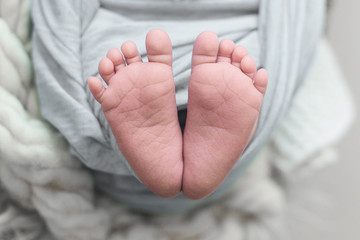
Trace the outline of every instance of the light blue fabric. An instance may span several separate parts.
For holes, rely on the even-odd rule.
[[[282,0],[196,0],[171,1],[167,0],[106,0],[102,1],[90,0],[65,1],[47,0],[34,0],[32,10],[34,23],[33,54],[39,97],[43,116],[63,134],[69,142],[72,152],[85,164],[94,171],[94,175],[101,188],[123,203],[145,211],[169,211],[183,209],[220,196],[237,180],[265,143],[281,118],[287,110],[297,88],[304,78],[318,40],[322,32],[325,0],[314,1]],[[179,110],[187,107],[187,90],[190,72],[192,46],[198,34],[206,30],[211,30],[217,33],[220,39],[229,38],[246,47],[259,66],[266,67],[269,72],[269,85],[264,101],[257,130],[251,142],[227,178],[217,191],[208,198],[200,201],[188,200],[181,194],[174,199],[163,199],[153,194],[139,181],[119,149],[99,105],[90,94],[86,81],[88,76],[98,75],[97,66],[100,59],[105,56],[108,49],[120,46],[125,40],[135,41],[145,61],[146,57],[144,41],[147,32],[154,28],[160,28],[167,31],[172,41],[174,60],[173,66],[176,89],[176,99]]]

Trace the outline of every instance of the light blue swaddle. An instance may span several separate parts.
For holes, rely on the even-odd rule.
[[[221,196],[233,185],[266,142],[279,120],[286,112],[296,90],[303,80],[322,30],[325,1],[269,0],[226,0],[222,1],[208,0],[185,0],[181,1],[159,0],[130,0],[76,1],[34,0],[32,10],[34,24],[33,53],[37,84],[42,114],[52,124],[63,134],[70,144],[71,150],[85,165],[92,169],[98,186],[124,204],[149,212],[164,212],[185,209]],[[166,31],[172,40],[174,61],[173,68],[176,90],[176,102],[179,110],[187,107],[187,90],[190,72],[191,54],[194,41],[200,32],[210,30],[218,34],[220,39],[227,38],[246,47],[259,66],[265,67],[269,72],[269,84],[256,132],[251,142],[223,184],[210,196],[202,200],[193,201],[186,198],[181,194],[173,199],[163,199],[150,192],[139,180],[119,150],[114,137],[99,105],[90,94],[86,81],[88,76],[98,75],[97,66],[100,59],[106,55],[107,50],[113,47],[119,48],[124,41],[131,40],[135,42],[144,60],[146,59],[145,42],[146,33],[153,28],[160,28]]]

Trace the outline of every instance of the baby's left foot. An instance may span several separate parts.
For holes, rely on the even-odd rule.
[[[216,34],[209,32],[203,32],[197,39],[194,46],[192,62],[192,70],[189,87],[188,111],[184,136],[184,159],[183,192],[188,198],[199,199],[208,196],[222,183],[248,144],[255,130],[267,84],[267,72],[263,69],[256,72],[256,65],[253,59],[247,55],[246,49],[240,46],[236,47],[231,40],[224,40],[219,44]]]

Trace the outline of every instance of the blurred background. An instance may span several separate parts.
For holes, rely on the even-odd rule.
[[[339,158],[336,163],[317,173],[306,179],[305,187],[307,186],[318,190],[331,199],[328,205],[324,206],[319,205],[315,210],[308,209],[309,220],[315,218],[314,222],[308,222],[302,223],[296,222],[292,223],[292,234],[291,239],[296,240],[360,240],[360,121],[359,117],[360,109],[360,40],[360,1],[356,0],[336,0],[331,2],[331,6],[328,18],[327,36],[337,56],[340,65],[352,92],[356,106],[356,118],[350,130],[339,144]]]

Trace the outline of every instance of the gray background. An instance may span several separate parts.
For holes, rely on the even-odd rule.
[[[313,176],[306,179],[305,186],[317,189],[333,200],[329,205],[320,203],[312,209],[308,209],[307,215],[308,219],[315,219],[313,222],[309,220],[300,221],[296,220],[291,229],[292,234],[291,239],[296,240],[360,240],[360,170],[360,126],[359,122],[360,104],[360,78],[359,74],[360,66],[360,0],[338,0],[333,2],[332,7],[328,16],[328,27],[327,34],[338,58],[339,63],[348,82],[352,91],[356,105],[357,116],[349,132],[342,140],[339,144],[340,154],[338,162]]]

